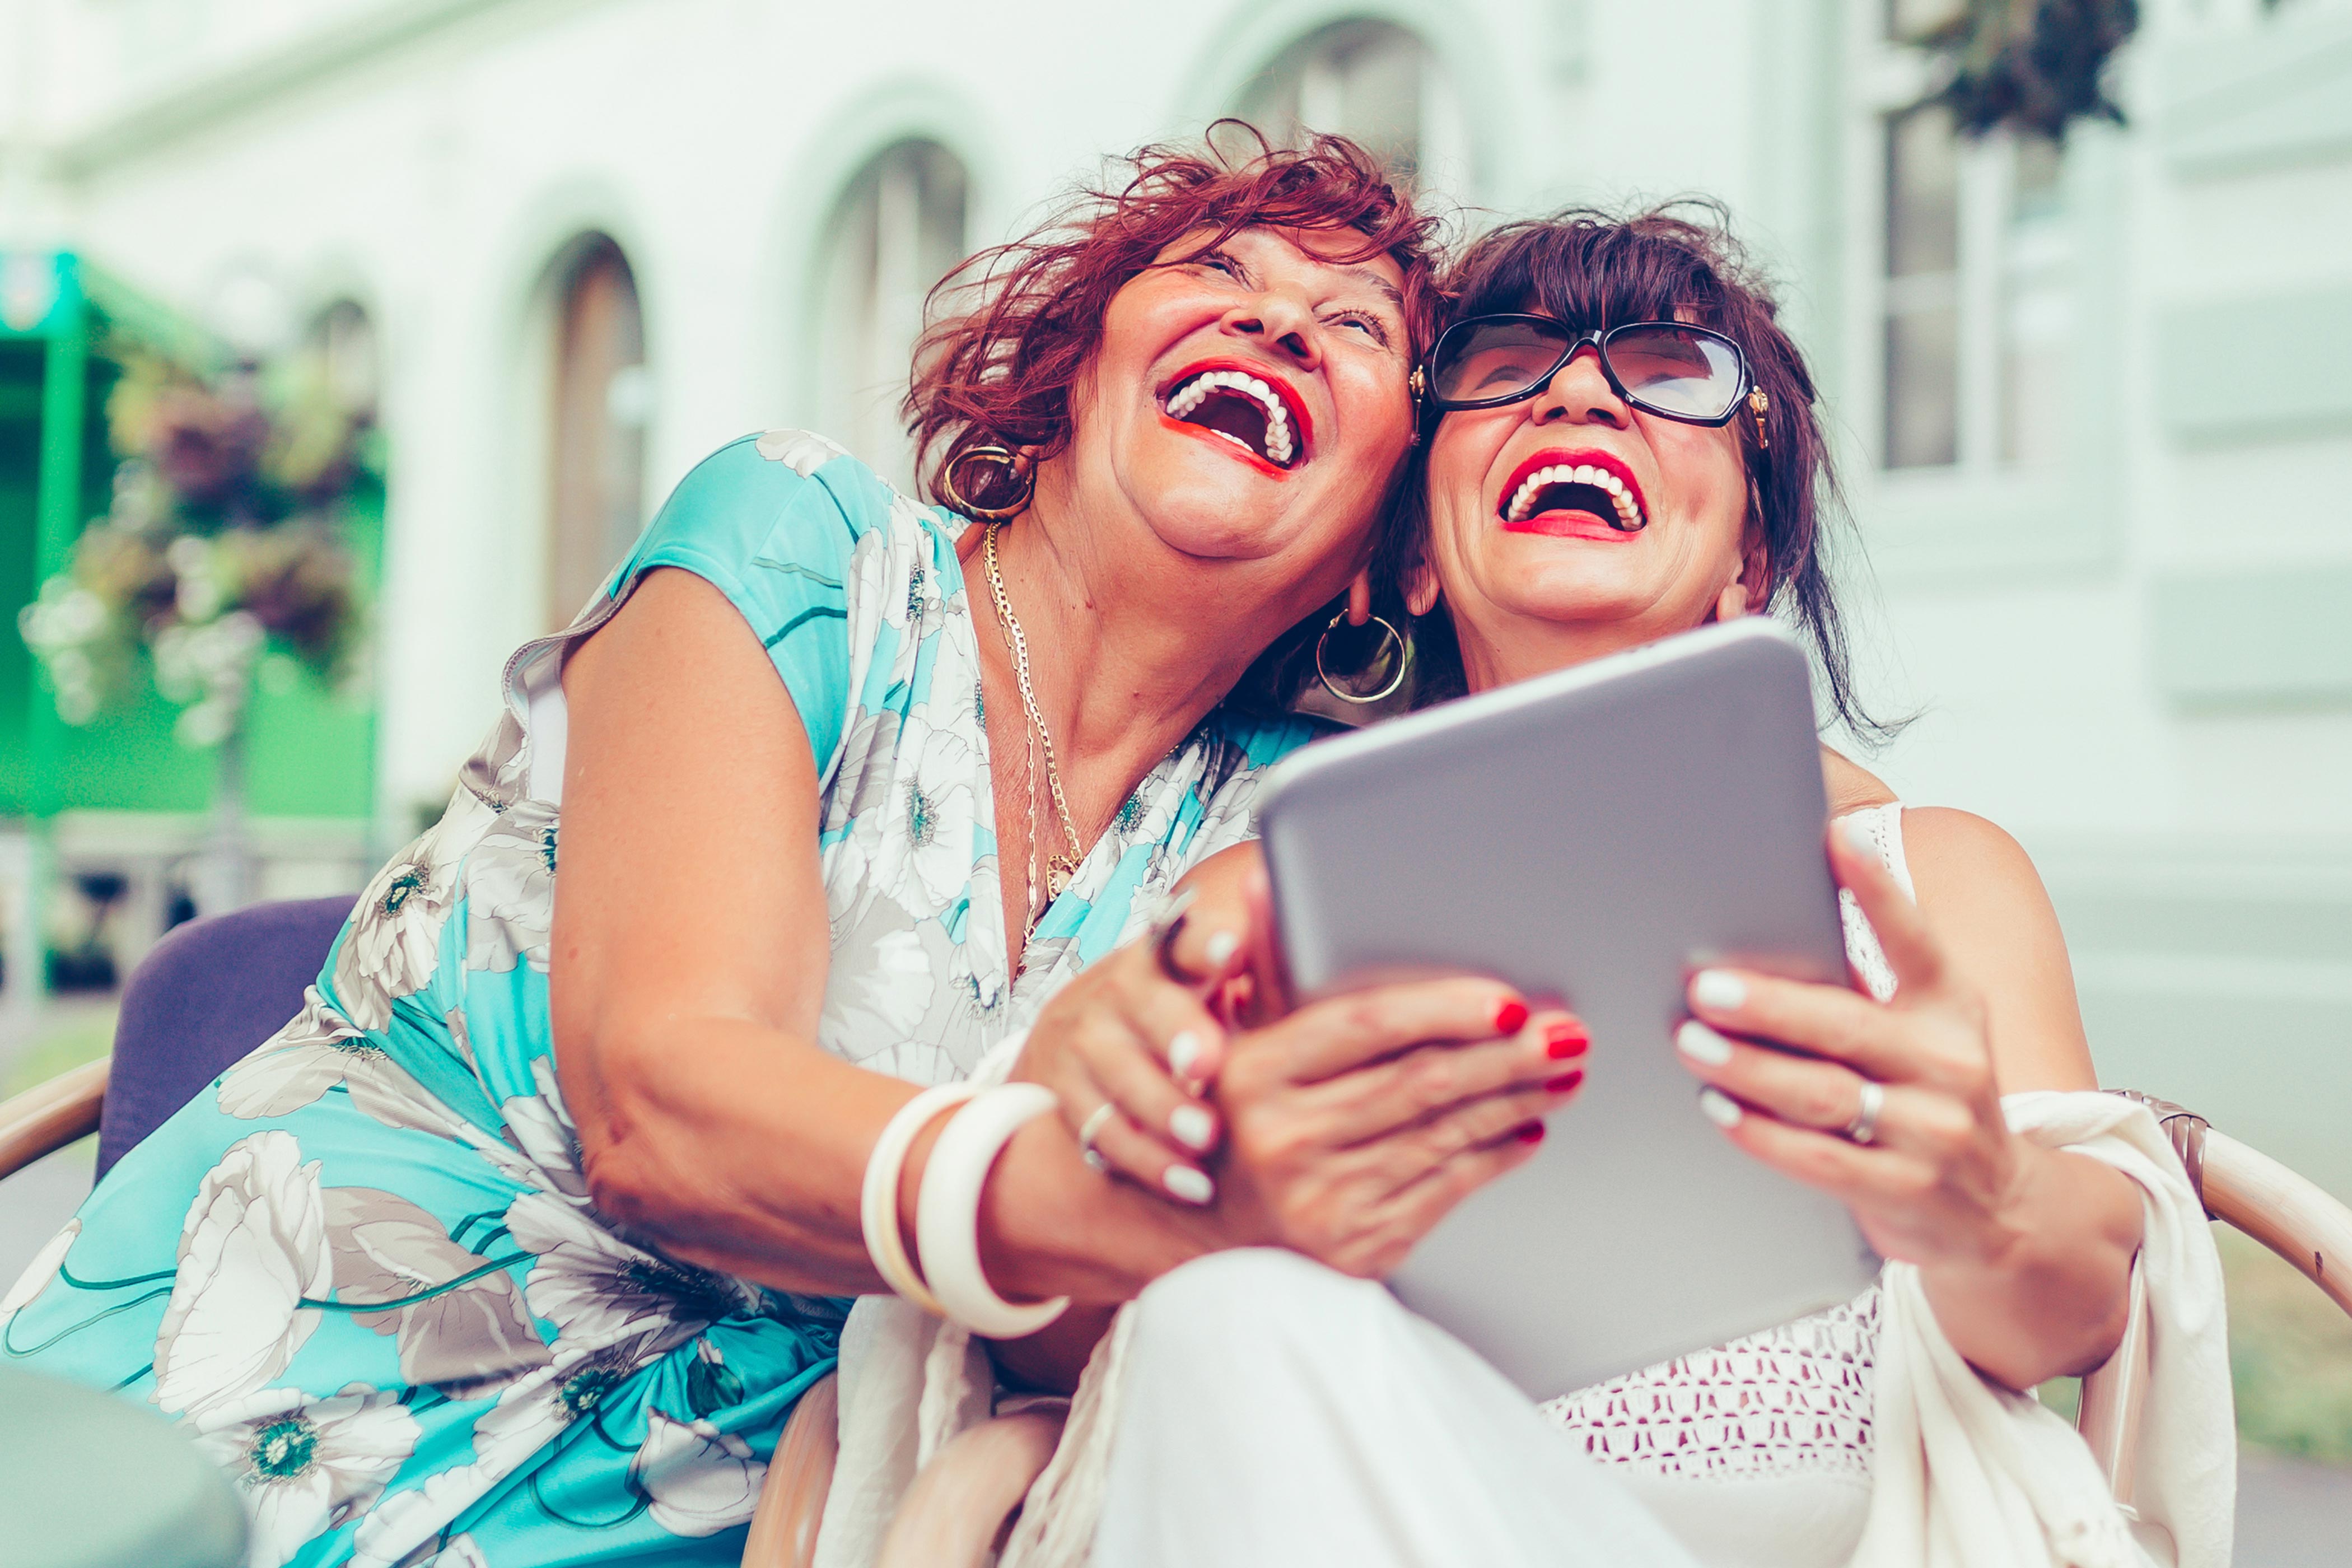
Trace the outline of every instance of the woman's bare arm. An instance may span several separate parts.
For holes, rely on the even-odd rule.
[[[2021,1140],[2007,1214],[2006,1239],[1976,1266],[1948,1265],[1923,1270],[1922,1279],[1948,1337],[1975,1365],[2012,1386],[2028,1387],[2049,1376],[2086,1372],[2106,1360],[2121,1335],[2128,1302],[2128,1270],[2141,1237],[2143,1215],[2137,1187],[2113,1168],[2082,1155],[2043,1149]],[[1999,826],[1964,812],[1925,807],[1905,812],[1904,838],[1921,910],[1941,937],[1951,962],[1984,998],[1996,1080],[2001,1091],[2095,1089],[2097,1084],[2062,931],[2040,878],[2023,850]]]
[[[1916,1265],[1939,1322],[1957,1350],[1986,1373],[2017,1389],[2103,1363],[2121,1335],[2142,1217],[2136,1189],[2123,1175],[2084,1156],[2049,1151],[2009,1131],[2003,1090],[2088,1088],[2093,1081],[2056,922],[2025,858],[1995,828],[1958,814],[1917,812],[1906,819],[1919,900],[1908,900],[1872,845],[1843,829],[1830,836],[1831,865],[1874,930],[1898,988],[1885,1003],[1842,987],[1734,971],[1701,971],[1687,990],[1696,1022],[1677,1034],[1684,1064],[1711,1086],[1701,1104],[1734,1142],[1759,1159],[1844,1201],[1882,1255]],[[1845,1131],[1865,1114],[1876,1128],[1866,1144]]]
[[[678,1256],[784,1289],[829,1294],[877,1290],[858,1221],[864,1166],[884,1124],[917,1086],[840,1062],[814,1043],[829,956],[829,923],[819,874],[816,773],[800,721],[757,638],[715,588],[684,571],[658,570],[572,658],[564,677],[570,726],[551,979],[557,1062],[599,1208]],[[1422,1041],[1486,1040],[1507,986],[1457,979],[1402,984],[1292,1016],[1265,1031],[1268,1061],[1307,1060],[1351,1082],[1301,1091],[1275,1071],[1249,1109],[1223,1202],[1190,1209],[1089,1172],[1060,1118],[1042,1118],[1018,1131],[992,1168],[980,1215],[980,1248],[987,1277],[1007,1297],[1116,1303],[1185,1259],[1219,1247],[1286,1243],[1344,1269],[1406,1244],[1434,1220],[1434,1205],[1513,1163],[1512,1151],[1432,1142],[1451,1121],[1411,1125],[1391,1141],[1364,1139],[1435,1109],[1410,1047]],[[1130,952],[1104,961],[1073,981],[1047,1013],[1085,1008],[1087,997],[1155,961]],[[937,1124],[914,1140],[899,1196],[906,1231]],[[1396,1192],[1383,1204],[1358,1200],[1368,1169]],[[1466,1109],[1470,1121],[1509,1112],[1508,1090]]]
[[[884,1124],[917,1086],[842,1063],[814,1043],[829,963],[829,924],[819,869],[817,774],[802,723],[756,637],[715,587],[688,573],[655,571],[612,622],[576,652],[563,676],[570,722],[551,970],[551,999],[559,1072],[579,1130],[590,1190],[603,1211],[681,1256],[791,1290],[845,1294],[880,1289],[862,1242],[857,1204],[866,1160]],[[1006,1293],[1118,1299],[1205,1245],[1195,1222],[1147,1197],[1093,1180],[1056,1127],[1039,1123],[1014,1139],[989,1188],[983,1249]],[[930,1138],[908,1160],[908,1212]]]

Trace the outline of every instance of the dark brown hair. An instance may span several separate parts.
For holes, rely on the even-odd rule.
[[[1587,206],[1497,227],[1467,247],[1448,273],[1439,329],[1467,317],[1496,311],[1530,310],[1556,317],[1578,330],[1651,320],[1683,319],[1727,335],[1744,349],[1757,385],[1767,394],[1769,446],[1759,450],[1754,420],[1744,408],[1733,421],[1751,489],[1752,522],[1761,530],[1768,573],[1767,607],[1796,622],[1815,650],[1831,710],[1859,739],[1883,741],[1901,726],[1872,718],[1855,698],[1844,623],[1834,595],[1826,549],[1830,529],[1846,515],[1817,403],[1817,389],[1801,352],[1780,321],[1773,284],[1730,232],[1727,211],[1713,201],[1686,199],[1625,214]],[[1465,689],[1461,656],[1451,617],[1443,606],[1414,623],[1417,702],[1442,700]],[[1427,524],[1425,485],[1416,482],[1383,542],[1380,571],[1391,604],[1422,546]]]
[[[1111,298],[1188,234],[1202,233],[1201,251],[1212,249],[1245,226],[1358,232],[1363,242],[1331,258],[1353,263],[1385,255],[1402,271],[1409,363],[1428,344],[1439,257],[1436,219],[1421,215],[1378,159],[1347,138],[1317,134],[1299,149],[1275,149],[1255,127],[1221,120],[1201,147],[1148,144],[1124,160],[1125,181],[1082,188],[1027,237],[969,258],[932,291],[931,308],[961,307],[937,315],[918,343],[914,377],[901,410],[915,442],[918,481],[927,499],[950,506],[941,481],[967,450],[979,446],[1036,447],[1042,458],[1064,450],[1072,434],[1074,389],[1096,355]],[[1294,627],[1261,656],[1229,700],[1251,709],[1284,709],[1312,674],[1311,647],[1320,619]],[[1007,498],[990,487],[992,468],[975,463],[952,475],[972,501],[988,506]]]

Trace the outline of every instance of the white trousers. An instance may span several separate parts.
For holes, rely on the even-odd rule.
[[[1139,1300],[1093,1563],[1103,1568],[1243,1568],[1254,1564],[1347,1564],[1353,1568],[1692,1568],[1690,1556],[1612,1476],[1584,1457],[1515,1386],[1452,1336],[1405,1310],[1381,1287],[1345,1277],[1286,1251],[1224,1251],[1185,1266],[1151,1285]]]

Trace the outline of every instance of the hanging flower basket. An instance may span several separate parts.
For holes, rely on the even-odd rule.
[[[1952,19],[1916,39],[1943,60],[1944,84],[1927,100],[1949,108],[1960,131],[1979,136],[2000,127],[2060,141],[2077,120],[2093,119],[2121,124],[2125,114],[2106,91],[2105,69],[2113,55],[2136,31],[2139,18],[2137,0],[1966,0]]]
[[[184,745],[208,750],[241,733],[255,672],[265,651],[279,649],[331,684],[353,680],[363,621],[354,559],[345,538],[344,510],[359,479],[378,467],[370,419],[341,408],[314,375],[272,386],[250,365],[208,382],[151,357],[131,356],[108,406],[118,467],[110,511],[86,528],[68,569],[48,579],[20,616],[20,631],[47,672],[60,718],[80,727],[136,692],[143,665],[164,698],[181,708],[173,732]]]

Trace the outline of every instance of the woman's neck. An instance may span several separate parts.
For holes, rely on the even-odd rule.
[[[1467,691],[1475,693],[1585,662],[1656,639],[1651,637],[1629,634],[1622,625],[1543,626],[1534,635],[1513,640],[1506,649],[1457,625]],[[1824,743],[1820,749],[1832,817],[1893,802],[1898,797],[1882,780]]]
[[[1026,642],[1032,690],[1051,733],[1065,789],[1084,778],[1119,798],[1214,708],[1263,649],[1295,619],[1286,606],[1233,580],[1247,574],[1216,572],[1154,542],[1131,552],[1108,530],[1081,516],[1041,482],[1034,505],[999,532],[997,549],[1005,594]],[[981,531],[975,530],[961,549],[975,615],[992,624],[997,618],[982,556]],[[1000,630],[982,638],[982,658],[1010,665]]]
[[[1620,623],[1569,624],[1530,621],[1513,627],[1514,635],[1507,640],[1490,639],[1456,621],[1456,628],[1467,691],[1475,693],[1512,684],[1610,655],[1655,639],[1642,628]]]

